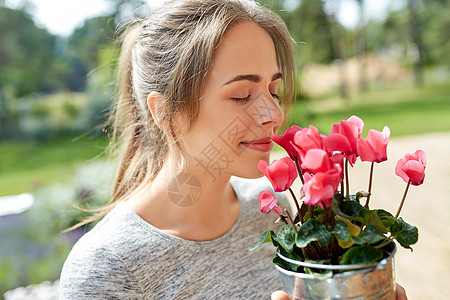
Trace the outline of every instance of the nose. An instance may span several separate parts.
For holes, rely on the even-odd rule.
[[[259,124],[262,128],[272,127],[276,129],[282,122],[284,118],[284,114],[280,107],[278,103],[278,99],[274,99],[274,97],[269,93],[261,93],[255,100],[252,108],[253,112],[251,113],[255,120],[255,122]]]

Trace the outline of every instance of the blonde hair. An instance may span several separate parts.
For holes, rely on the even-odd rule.
[[[173,116],[178,113],[186,114],[191,126],[196,121],[200,103],[199,99],[204,87],[208,71],[211,67],[215,52],[228,28],[238,22],[252,21],[263,28],[271,37],[274,43],[279,67],[283,77],[282,105],[285,110],[289,109],[293,94],[294,69],[291,38],[285,24],[278,15],[250,0],[179,0],[167,2],[147,18],[129,28],[125,34],[118,68],[119,82],[119,95],[115,113],[113,130],[121,145],[119,170],[116,178],[112,197],[109,204],[96,215],[86,220],[83,224],[99,219],[109,211],[120,201],[126,198],[141,185],[151,181],[160,172],[168,152],[170,140],[167,136],[156,124],[147,106],[147,98],[150,92],[155,91],[162,94],[162,103],[158,103],[162,117],[166,119],[173,133]]]

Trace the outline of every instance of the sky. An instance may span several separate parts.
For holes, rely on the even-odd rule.
[[[106,0],[29,0],[32,5],[31,10],[34,20],[39,26],[44,27],[53,34],[68,36],[76,28],[82,26],[85,19],[109,13],[110,9]],[[337,15],[338,20],[345,26],[351,28],[356,26],[358,22],[358,7],[355,0],[342,0],[341,8]],[[366,18],[379,19],[384,17],[387,9],[392,1],[390,0],[366,0]],[[6,0],[6,5],[13,8],[20,7],[23,0]],[[165,0],[146,0],[151,8],[156,8],[162,4]],[[299,0],[287,0],[288,4],[292,7],[296,6]]]

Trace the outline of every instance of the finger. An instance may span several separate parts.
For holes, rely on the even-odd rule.
[[[291,300],[291,298],[288,294],[283,291],[278,290],[278,291],[273,292],[271,296],[271,300]]]
[[[404,288],[400,285],[397,282],[396,287],[396,300],[407,300],[406,292]]]

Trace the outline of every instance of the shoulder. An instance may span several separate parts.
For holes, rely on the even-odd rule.
[[[107,246],[100,243],[87,244],[88,240],[84,239],[75,245],[64,264],[61,274],[60,281],[60,299],[111,298],[127,298],[132,299],[137,298],[140,293],[139,289],[131,273],[121,258]]]
[[[288,199],[285,193],[280,193],[274,192],[273,188],[267,178],[263,177],[252,179],[237,177],[234,176],[230,178],[230,182],[234,188],[235,192],[240,200],[246,202],[257,202],[258,196],[261,191],[268,190],[272,191],[278,200],[280,205],[288,205]]]

